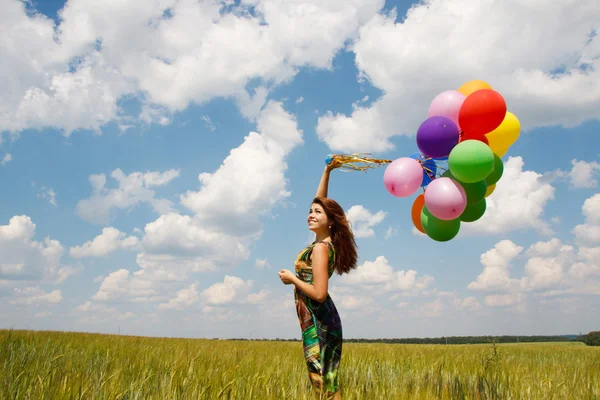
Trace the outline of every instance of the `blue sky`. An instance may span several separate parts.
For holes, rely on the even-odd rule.
[[[6,80],[0,91],[0,182],[5,189],[0,208],[0,318],[3,328],[49,329],[187,337],[300,337],[291,287],[282,285],[276,271],[293,268],[294,257],[312,238],[305,219],[328,153],[371,152],[375,157],[394,159],[417,152],[415,133],[435,95],[472,79],[484,79],[502,94],[523,125],[522,135],[503,158],[506,170],[483,220],[462,227],[459,236],[448,243],[437,243],[414,231],[409,213],[414,197],[396,199],[383,188],[384,167],[364,173],[333,171],[329,194],[345,208],[354,225],[359,247],[359,268],[348,276],[332,276],[329,289],[340,311],[346,337],[387,337],[521,334],[568,334],[598,329],[595,311],[600,304],[600,169],[598,45],[599,12],[591,0],[566,17],[560,3],[535,12],[519,1],[508,11],[499,0],[466,12],[469,2],[457,0],[413,5],[406,2],[338,1],[285,3],[265,1],[236,2],[220,13],[221,2],[192,3],[167,1],[161,6],[132,1],[110,6],[87,1],[43,2],[30,6],[15,0],[7,2],[3,23],[10,28],[7,45],[0,48]],[[564,16],[563,26],[552,23],[557,16]],[[168,8],[172,18],[159,20]],[[540,36],[523,34],[529,28]]]

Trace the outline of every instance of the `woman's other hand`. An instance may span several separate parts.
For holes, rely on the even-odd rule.
[[[295,276],[292,272],[286,269],[282,269],[278,274],[282,282],[287,285],[292,284]]]

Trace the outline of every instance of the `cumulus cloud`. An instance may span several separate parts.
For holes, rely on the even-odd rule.
[[[38,13],[29,13],[27,3],[13,0],[5,3],[0,21],[8,34],[0,49],[0,56],[4,61],[0,70],[6,78],[0,85],[0,131],[18,132],[30,128],[53,127],[63,129],[67,135],[81,128],[100,132],[102,127],[113,120],[127,126],[133,117],[152,123],[167,124],[175,112],[183,110],[191,103],[202,103],[217,97],[233,97],[238,99],[244,114],[249,117],[257,116],[266,97],[265,92],[274,85],[288,81],[303,67],[330,68],[333,57],[384,4],[384,0],[274,1],[245,1],[235,4],[219,1],[166,1],[151,2],[132,0],[101,4],[88,0],[66,2],[57,22]],[[141,114],[129,115],[119,101],[124,98],[135,98],[141,102]],[[247,93],[257,80],[266,88],[253,97]]]
[[[573,230],[574,233],[578,242],[583,243],[600,243],[600,193],[599,193],[585,200],[582,210],[585,220],[584,224],[577,225]]]
[[[34,239],[36,226],[28,215],[13,216],[7,225],[0,225],[0,279],[36,281],[43,281],[59,283],[64,281],[80,269],[62,264],[64,249],[60,242],[47,236],[42,242]]]
[[[158,295],[155,285],[152,281],[141,278],[135,274],[131,274],[127,269],[120,269],[109,274],[102,282],[99,289],[92,299],[102,302],[126,301],[141,302],[162,300],[162,297]]]
[[[510,278],[510,263],[522,252],[523,247],[517,245],[508,239],[497,243],[494,248],[485,253],[481,257],[481,263],[484,267],[483,272],[478,276],[476,280],[468,285],[469,289],[479,290],[502,289],[510,289],[512,280]]]
[[[169,213],[146,225],[142,244],[142,251],[138,256],[138,265],[144,269],[144,274],[153,274],[159,271],[166,271],[183,279],[187,273],[227,268],[248,258],[250,254],[250,247],[262,234],[261,218],[269,215],[274,207],[288,199],[290,195],[285,176],[287,168],[286,158],[295,147],[303,142],[302,133],[298,128],[296,118],[285,111],[281,103],[271,101],[265,107],[257,120],[257,132],[251,132],[240,146],[234,148],[216,171],[212,173],[201,173],[198,178],[202,185],[198,191],[188,191],[180,197],[182,205],[192,212],[192,216]]]
[[[426,275],[421,277],[417,277],[418,273],[414,270],[407,270],[395,271],[385,256],[379,256],[373,261],[366,261],[356,269],[349,273],[341,277],[341,283],[347,285],[358,285],[370,287],[373,293],[379,293],[400,292],[413,293],[421,291],[428,288],[434,280],[433,277]]]
[[[581,241],[577,235],[583,232],[588,233],[591,224],[598,222],[595,206],[600,195],[594,195],[585,201],[582,208],[587,218],[585,224],[577,226],[573,231],[577,239],[578,245],[565,244],[558,238],[552,238],[546,241],[539,241],[530,245],[523,255],[524,265],[520,275],[512,264],[522,252],[524,248],[508,240],[499,241],[495,247],[482,255],[481,260],[484,269],[477,279],[468,285],[468,289],[497,292],[486,297],[485,302],[488,306],[500,307],[519,306],[517,310],[522,311],[528,294],[545,297],[552,297],[562,295],[600,294],[600,246],[596,246],[600,241]]]
[[[172,210],[173,203],[166,199],[157,198],[153,188],[165,185],[180,175],[178,170],[168,170],[164,172],[136,172],[126,175],[122,170],[117,168],[109,175],[119,183],[117,188],[110,189],[106,187],[106,178],[105,174],[91,175],[89,179],[92,189],[92,196],[87,199],[79,200],[76,210],[79,216],[86,221],[98,224],[109,224],[113,211],[117,209],[130,209],[142,203],[148,203],[156,213],[164,213]]]
[[[190,306],[196,302],[198,298],[198,292],[195,284],[191,284],[189,287],[179,290],[174,298],[170,299],[167,303],[163,303],[159,304],[158,308],[162,310],[174,309],[181,310]]]
[[[381,152],[393,148],[390,138],[396,135],[414,135],[421,123],[426,119],[429,105],[435,96],[445,90],[456,89],[466,82],[475,79],[483,79],[504,96],[510,110],[520,110],[517,114],[525,131],[534,127],[558,125],[571,127],[599,116],[600,90],[600,37],[594,33],[600,29],[600,10],[594,0],[557,2],[540,7],[526,0],[513,1],[509,7],[501,0],[475,4],[469,0],[433,0],[413,5],[401,21],[396,21],[396,12],[380,13],[359,29],[359,39],[352,45],[360,80],[368,81],[383,92],[383,96],[370,105],[355,107],[350,115],[330,111],[319,118],[317,134],[333,151],[352,152],[356,151]],[[442,59],[445,68],[437,68]],[[571,99],[577,99],[575,108]]]
[[[16,288],[13,289],[13,298],[8,301],[11,304],[38,305],[43,304],[58,304],[62,299],[61,290],[54,290],[48,293],[43,290],[38,286],[34,287]]]
[[[70,255],[75,258],[90,257],[102,257],[121,249],[135,249],[138,244],[139,240],[137,237],[133,236],[126,237],[126,234],[113,227],[107,227],[103,229],[101,234],[95,237],[92,241],[88,241],[80,246],[75,246],[70,248]]]
[[[200,296],[202,302],[210,306],[220,306],[235,303],[249,303],[256,304],[264,301],[268,292],[264,291],[257,293],[251,293],[255,282],[250,280],[246,281],[238,277],[225,275],[223,282],[218,282],[212,285],[203,291]]]
[[[376,235],[372,228],[382,222],[387,214],[381,210],[374,214],[361,205],[354,205],[346,212],[346,216],[351,225],[355,237],[360,238],[372,237]]]
[[[462,223],[461,228],[461,234],[499,234],[519,230],[532,229],[540,234],[547,235],[553,233],[550,225],[544,218],[544,209],[550,200],[554,199],[555,188],[543,179],[543,175],[529,170],[524,170],[524,160],[520,157],[511,157],[504,163],[504,170],[502,178],[497,182],[495,191],[487,198],[487,208],[485,214],[478,220],[472,223]]]
[[[593,161],[589,162],[581,160],[574,159],[570,162],[572,166],[570,171],[567,171],[559,169],[545,174],[547,179],[550,181],[561,180],[567,180],[572,187],[586,189],[597,187],[598,181],[598,177],[600,174],[600,163]]]

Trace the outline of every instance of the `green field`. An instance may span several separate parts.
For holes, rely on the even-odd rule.
[[[300,342],[240,341],[153,338],[94,334],[0,330],[0,400],[17,399],[252,399],[315,399],[308,382]],[[580,343],[453,345],[425,345],[345,343],[340,373],[343,399],[600,399],[600,348],[586,346]]]

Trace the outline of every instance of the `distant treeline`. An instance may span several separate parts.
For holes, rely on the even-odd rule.
[[[343,339],[345,343],[377,343],[400,344],[485,344],[493,342],[498,343],[521,343],[544,342],[571,342],[576,341],[583,342],[589,345],[595,345],[588,342],[587,338],[596,332],[589,333],[591,334],[581,336],[577,335],[541,336],[512,336],[508,335],[502,336],[455,336],[431,338],[380,338],[376,339],[348,338]],[[253,341],[284,341],[297,342],[301,340],[297,339],[248,339],[242,338],[240,339],[227,339],[230,340]],[[600,335],[592,337],[600,342]]]

